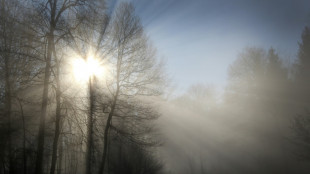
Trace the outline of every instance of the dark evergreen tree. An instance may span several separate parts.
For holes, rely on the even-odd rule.
[[[281,60],[276,52],[273,48],[270,48],[268,52],[267,59],[266,75],[265,80],[265,91],[267,96],[271,97],[275,100],[279,100],[279,99],[284,97],[287,96],[288,79],[287,70],[288,69],[284,68]]]
[[[294,99],[294,102],[299,108],[295,115],[292,126],[295,134],[295,141],[299,146],[298,153],[303,159],[310,160],[310,115],[309,111],[310,107],[310,52],[310,31],[309,27],[305,27],[301,37],[302,41],[299,44],[299,50],[297,60],[295,64],[295,72],[294,85],[293,89],[294,91],[293,95]]]
[[[308,103],[310,100],[310,90],[309,92],[310,86],[310,79],[309,81],[310,73],[310,31],[309,27],[305,27],[301,37],[302,41],[299,44],[299,50],[297,60],[295,64],[295,81],[294,88],[296,92],[297,96],[296,97],[297,101],[303,103]]]

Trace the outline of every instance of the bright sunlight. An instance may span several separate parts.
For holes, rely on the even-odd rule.
[[[76,80],[81,81],[86,81],[88,80],[90,76],[99,76],[103,75],[104,71],[104,68],[99,61],[91,56],[85,60],[81,58],[77,59],[73,61],[73,70]]]

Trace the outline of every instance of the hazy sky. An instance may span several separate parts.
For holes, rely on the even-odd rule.
[[[239,53],[247,46],[254,46],[266,48],[273,46],[284,59],[294,59],[298,48],[297,44],[300,39],[300,35],[305,25],[310,24],[310,0],[131,0],[135,6],[137,15],[139,15],[147,33],[157,48],[160,56],[165,58],[167,62],[167,70],[178,88],[177,92],[181,92],[187,89],[191,84],[200,83],[207,83],[223,88],[227,79],[227,66],[234,61]]]

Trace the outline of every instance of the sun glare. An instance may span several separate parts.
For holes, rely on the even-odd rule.
[[[93,76],[97,76],[98,77],[102,75],[104,70],[103,67],[100,62],[92,57],[88,57],[88,59],[86,60],[80,58],[75,60],[74,59],[73,66],[74,75],[76,79],[76,80],[83,81],[85,81],[89,79],[89,77]]]

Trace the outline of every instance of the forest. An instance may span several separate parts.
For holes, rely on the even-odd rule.
[[[228,81],[223,92],[219,92],[214,86],[201,83],[192,85],[184,94],[172,95],[174,89],[163,59],[158,55],[157,50],[145,30],[133,4],[129,2],[120,2],[112,11],[104,0],[0,0],[0,174],[74,174],[78,173],[91,174],[155,174],[260,173],[310,173],[310,28],[306,26],[301,32],[298,53],[292,61],[286,61],[277,50],[272,47],[268,49],[252,46],[245,47],[227,69]]]

